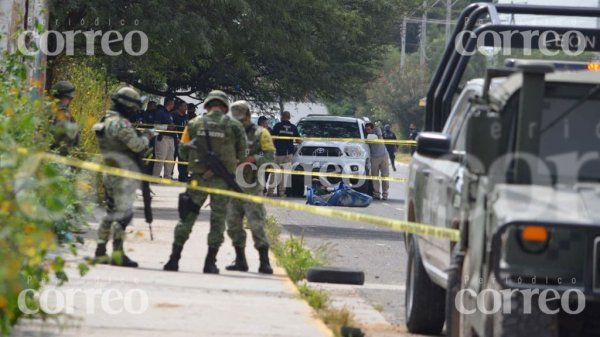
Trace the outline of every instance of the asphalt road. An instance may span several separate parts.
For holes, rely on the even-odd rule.
[[[365,284],[359,291],[362,298],[382,313],[389,322],[395,325],[404,325],[404,289],[407,258],[401,233],[373,225],[322,217],[297,211],[273,207],[268,207],[269,214],[276,216],[283,227],[284,234],[303,235],[308,246],[315,250],[325,247],[325,255],[329,265],[356,268],[364,271],[366,278]],[[374,201],[368,208],[346,208],[346,210],[397,219],[404,219],[404,209],[405,183],[390,182],[390,195],[388,201]],[[397,164],[398,172],[391,172],[392,176],[405,178],[407,170],[406,165]],[[288,199],[303,203],[303,199]]]

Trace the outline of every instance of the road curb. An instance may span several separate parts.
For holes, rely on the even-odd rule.
[[[308,319],[316,325],[319,330],[323,333],[323,336],[331,337],[335,336],[334,332],[320,319],[319,319],[315,309],[310,306],[305,300],[301,299],[301,295],[298,289],[296,284],[292,281],[284,268],[280,266],[276,257],[271,250],[269,253],[271,260],[275,262],[273,266],[274,274],[285,276],[281,279],[285,285],[295,296],[297,298],[307,307],[312,314]]]

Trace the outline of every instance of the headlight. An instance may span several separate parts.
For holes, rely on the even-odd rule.
[[[355,158],[361,158],[365,156],[366,155],[366,151],[360,146],[355,145],[345,146],[344,152],[345,152],[347,156]]]
[[[547,249],[549,240],[549,233],[547,228],[543,226],[535,225],[524,225],[519,228],[519,242],[524,251],[529,253],[536,254],[541,253]]]

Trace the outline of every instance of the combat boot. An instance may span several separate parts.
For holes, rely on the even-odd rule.
[[[178,267],[178,263],[181,257],[181,253],[184,246],[176,245],[175,242],[172,246],[172,251],[168,262],[164,265],[163,269],[166,271],[178,271],[179,265]]]
[[[93,263],[98,264],[108,264],[110,259],[106,253],[106,243],[98,243],[97,246],[94,257],[93,262]]]
[[[273,270],[270,264],[269,257],[268,248],[267,247],[258,249],[259,253],[260,263],[258,271],[259,273],[268,274],[273,274]]]
[[[205,261],[203,272],[207,274],[219,274],[219,270],[216,265],[216,258],[219,248],[209,247],[207,255]]]
[[[238,271],[247,272],[249,269],[246,258],[245,253],[245,248],[243,247],[234,247],[236,252],[236,258],[233,264],[226,266],[226,270],[233,271]]]
[[[132,260],[124,253],[123,244],[123,240],[113,240],[113,249],[111,261],[111,265],[118,266],[136,268],[138,267],[138,263]]]

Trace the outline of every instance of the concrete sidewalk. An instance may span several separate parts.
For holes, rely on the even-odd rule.
[[[76,268],[77,264],[85,256],[92,256],[95,245],[95,230],[90,232],[78,257],[68,257],[70,282],[57,289],[64,294],[78,289],[88,293],[99,292],[93,299],[80,293],[74,297],[74,317],[61,324],[51,321],[46,322],[22,320],[11,336],[195,336],[330,336],[331,332],[319,321],[313,318],[313,311],[305,302],[299,299],[294,286],[281,268],[275,268],[275,275],[267,276],[257,273],[258,263],[258,253],[252,248],[251,235],[247,247],[247,256],[251,271],[247,273],[225,271],[224,267],[234,259],[234,251],[228,238],[219,253],[217,264],[221,270],[221,275],[206,275],[201,273],[207,248],[206,238],[209,227],[210,210],[204,206],[192,234],[183,251],[179,272],[164,272],[162,266],[168,258],[173,237],[173,229],[178,219],[177,198],[183,189],[153,185],[152,189],[156,194],[153,200],[154,216],[154,241],[150,241],[148,229],[143,218],[141,198],[136,202],[136,216],[125,246],[128,255],[140,264],[140,268],[132,269],[102,265],[94,266],[85,277],[79,277]],[[126,298],[132,299],[131,312],[143,309],[145,296],[148,308],[139,314],[127,312]],[[102,296],[112,292],[108,297],[108,313]],[[120,309],[121,313],[116,314],[109,311]]]

